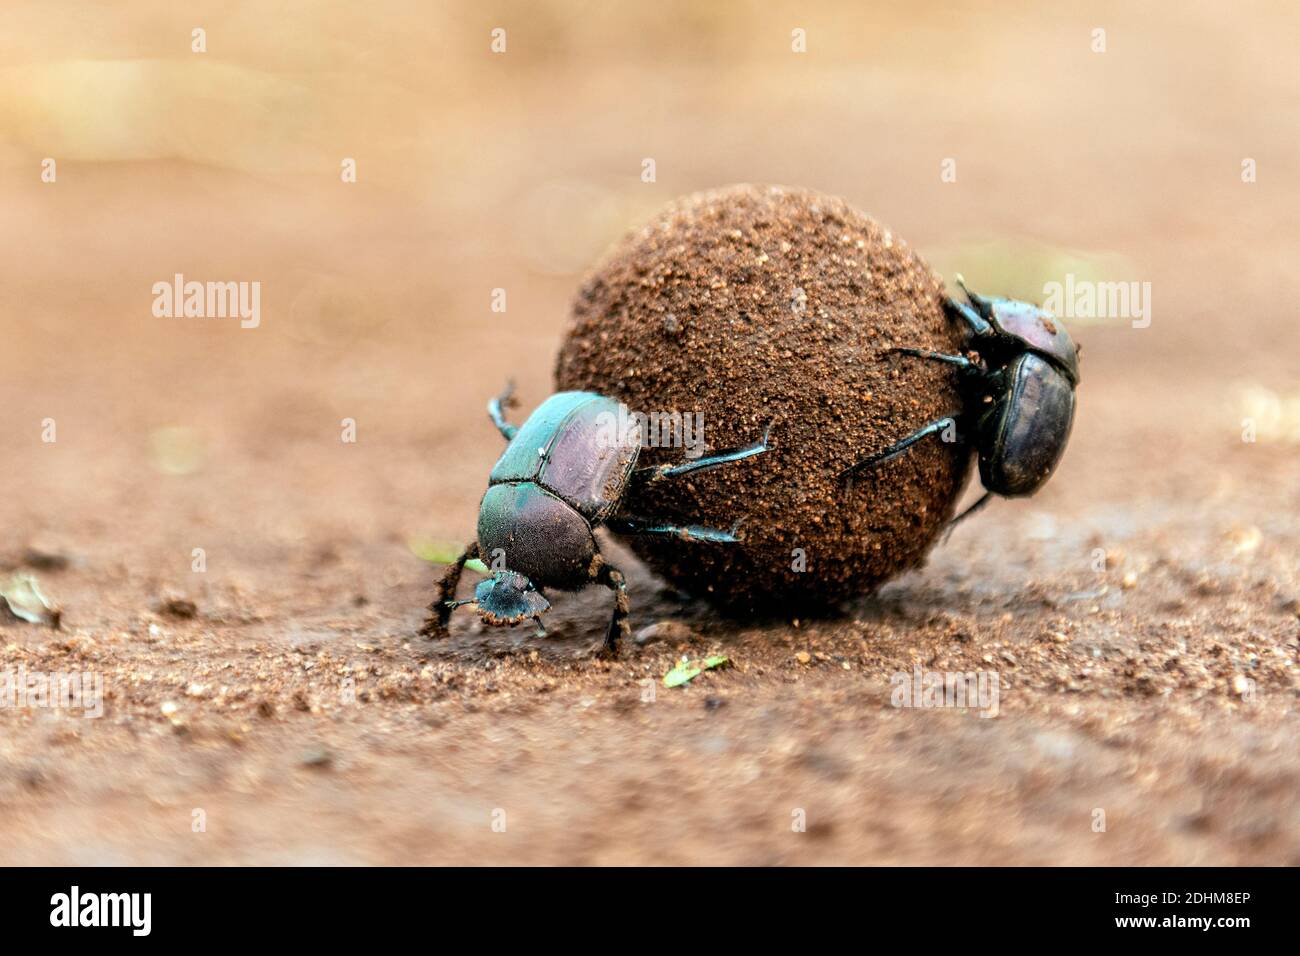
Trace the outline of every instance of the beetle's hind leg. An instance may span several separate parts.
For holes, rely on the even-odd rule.
[[[734,543],[738,541],[736,533],[739,528],[739,521],[729,530],[725,530],[693,525],[679,525],[667,522],[628,516],[621,516],[606,520],[606,525],[612,532],[625,535],[640,534],[670,536],[689,541],[703,541],[715,543]]]
[[[986,491],[981,497],[964,511],[952,519],[948,524],[944,532],[943,539],[946,542],[951,535],[956,526],[982,509],[990,501],[994,494],[992,491]]]
[[[602,562],[592,582],[612,589],[615,596],[614,608],[601,651],[602,654],[613,657],[618,656],[620,641],[625,642],[630,636],[630,606],[624,574],[610,564]]]
[[[518,426],[512,425],[505,421],[503,409],[510,406],[515,386],[513,381],[508,381],[503,391],[497,396],[489,400],[487,407],[488,413],[494,424],[508,442],[513,439],[518,430]]]
[[[953,437],[943,439],[947,441],[955,441],[960,440],[956,433],[956,418],[949,416],[930,423],[915,432],[875,454],[852,465],[841,472],[841,476],[848,476],[873,469],[901,455],[917,443],[935,434],[951,433]]]
[[[890,352],[951,364],[966,372],[977,372],[981,370],[980,366],[963,356],[938,352],[930,350],[907,347],[896,347],[888,350]]]
[[[454,563],[447,566],[439,583],[436,598],[428,607],[430,613],[420,631],[422,635],[432,639],[446,636],[448,632],[448,624],[452,611],[457,607],[470,601],[454,601],[455,595],[466,561],[479,558],[479,547],[476,541],[467,546],[465,550]]]
[[[772,426],[770,422],[759,441],[745,446],[716,453],[716,454],[686,461],[675,465],[663,465],[637,469],[634,473],[635,477],[643,481],[648,480],[652,481],[665,477],[673,477],[714,468],[761,454],[770,449],[769,438]]]

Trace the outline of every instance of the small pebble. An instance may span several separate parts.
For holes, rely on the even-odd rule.
[[[326,767],[332,764],[333,760],[333,755],[327,750],[323,748],[313,748],[304,752],[300,762],[305,766],[312,767]]]
[[[192,601],[178,595],[166,595],[159,601],[158,608],[159,612],[168,616],[180,619],[191,619],[197,615],[197,605]]]
[[[694,631],[688,626],[678,621],[662,620],[654,623],[637,631],[634,637],[634,641],[639,647],[658,642],[679,643],[691,641],[696,638]]]

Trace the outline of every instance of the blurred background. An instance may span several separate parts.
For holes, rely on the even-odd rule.
[[[733,182],[784,183],[839,194],[895,231],[949,278],[960,269],[975,289],[1041,300],[1045,281],[1149,281],[1152,324],[1076,319],[1069,326],[1084,349],[1080,420],[1061,473],[1031,505],[991,510],[985,534],[1078,526],[1071,554],[1085,554],[1084,535],[1145,538],[1153,552],[1216,560],[1224,541],[1248,540],[1283,602],[1295,580],[1296,445],[1300,440],[1300,348],[1297,344],[1300,112],[1297,8],[1287,2],[1027,3],[519,2],[46,3],[9,0],[0,42],[0,394],[3,400],[0,505],[11,569],[33,553],[62,556],[71,570],[45,579],[83,652],[119,687],[115,713],[153,719],[175,688],[247,681],[238,708],[294,709],[278,656],[344,631],[374,644],[408,641],[435,575],[420,559],[471,536],[485,474],[500,445],[482,403],[513,376],[526,411],[548,394],[554,357],[578,283],[610,244],[679,194]],[[139,808],[59,773],[60,759],[39,723],[7,725],[8,804],[38,833],[75,834],[110,831],[103,808],[118,805],[126,833]],[[236,320],[155,318],[152,287],[178,273],[197,281],[261,282],[261,326],[242,330]],[[1008,574],[1008,589],[1060,573],[1061,552],[1043,551],[1006,573],[978,535],[938,562],[938,573]],[[190,764],[169,736],[161,756],[133,765],[143,791]],[[8,658],[57,663],[43,633],[7,626]],[[209,859],[187,849],[127,850],[125,836],[93,860]],[[158,596],[175,591],[198,601],[202,625],[158,619]],[[110,754],[141,730],[85,730]],[[361,832],[341,860],[388,860]],[[1170,843],[1145,860],[1195,860],[1201,851]],[[317,726],[265,741],[294,754]],[[230,836],[224,860],[257,859],[249,843]],[[199,583],[191,572],[192,548],[205,547],[210,567]],[[11,843],[11,859],[36,859],[32,841]],[[219,706],[200,693],[196,704],[224,729]],[[272,860],[334,859],[318,847]],[[925,858],[901,835],[895,859]],[[339,441],[343,419],[356,421],[356,445]],[[51,823],[55,802],[86,813]],[[1242,444],[1244,419],[1257,424],[1258,444]],[[493,289],[507,290],[507,311],[491,311]],[[415,651],[389,669],[425,667]],[[493,29],[505,29],[505,53],[492,52]],[[805,31],[806,53],[792,51],[793,30]],[[30,793],[28,774],[57,783]],[[52,418],[58,441],[40,440]]]
[[[896,231],[948,276],[960,268],[980,288],[1041,300],[1043,282],[1076,277],[1152,283],[1153,325],[1082,331],[1091,379],[1117,358],[1141,355],[1141,387],[1202,377],[1225,387],[1213,395],[1225,428],[1239,415],[1231,388],[1254,385],[1285,403],[1294,384],[1297,123],[1296,64],[1282,40],[1296,24],[1288,4],[1063,4],[1030,13],[1022,4],[538,3],[420,3],[163,4],[11,3],[0,74],[0,161],[7,246],[3,258],[5,427],[16,440],[47,416],[114,443],[40,449],[38,498],[10,485],[5,496],[42,524],[92,494],[107,514],[154,428],[185,424],[213,454],[204,497],[230,482],[256,494],[229,466],[228,443],[278,453],[325,421],[355,417],[365,440],[418,456],[423,466],[402,474],[337,473],[346,488],[372,483],[337,519],[362,525],[379,508],[452,494],[458,507],[431,531],[463,539],[482,469],[463,455],[481,446],[483,396],[508,376],[520,378],[525,402],[542,398],[575,285],[610,243],[676,195],[735,181],[791,183],[842,195]],[[263,327],[239,332],[232,323],[153,319],[151,286],[180,272],[190,278],[262,282]],[[1163,427],[1201,415],[1146,397],[1140,417]],[[492,289],[507,290],[508,312],[490,312]],[[1256,160],[1258,182],[1242,183],[1242,159]],[[806,30],[807,54],[792,53],[792,30]],[[506,53],[489,49],[495,27],[506,29]],[[356,184],[341,182],[343,159],[356,160]],[[57,183],[41,181],[44,158],[57,161]],[[641,181],[643,158],[655,159],[656,182]],[[194,28],[205,30],[206,53],[192,52]],[[943,160],[955,160],[956,182],[941,179]]]

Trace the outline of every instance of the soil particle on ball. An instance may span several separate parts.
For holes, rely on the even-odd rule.
[[[674,585],[735,611],[825,610],[921,563],[951,513],[966,476],[967,454],[952,444],[933,440],[847,486],[839,474],[848,466],[960,406],[950,367],[884,353],[897,345],[957,352],[962,338],[942,312],[943,282],[920,258],[886,229],[839,199],[805,190],[743,185],[685,197],[621,243],[583,284],[557,365],[557,388],[595,390],[624,402],[631,412],[701,414],[708,451],[752,443],[771,422],[771,450],[764,455],[690,476],[659,481],[637,502],[649,518],[729,529],[740,519],[739,544],[713,544],[643,536],[628,539],[637,554]],[[645,447],[642,465],[683,460],[682,447]]]

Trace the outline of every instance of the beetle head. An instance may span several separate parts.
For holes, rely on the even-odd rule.
[[[526,619],[537,619],[540,628],[540,616],[550,608],[550,603],[534,586],[529,578],[516,572],[507,570],[493,572],[491,576],[481,581],[475,589],[475,600],[480,616],[486,623],[494,625],[514,625]]]

